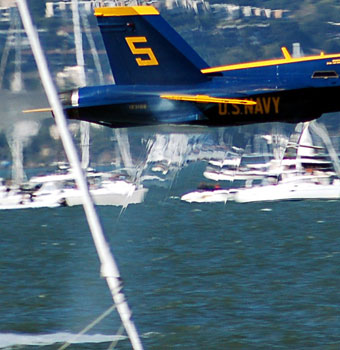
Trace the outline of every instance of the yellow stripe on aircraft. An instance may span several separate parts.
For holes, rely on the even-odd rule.
[[[94,11],[95,16],[108,16],[106,17],[115,16],[124,16],[145,15],[159,15],[158,11],[155,7],[151,6],[133,6],[131,7],[101,7],[95,8],[95,13]]]
[[[206,103],[215,103],[245,105],[256,105],[256,102],[251,100],[240,99],[226,98],[221,98],[213,97],[206,95],[170,95],[164,94],[160,96],[160,97],[165,99],[183,101],[195,102]]]
[[[224,66],[215,67],[202,69],[201,72],[205,74],[212,73],[235,70],[264,67],[278,65],[309,61],[325,59],[329,59],[332,61],[327,62],[326,65],[336,64],[340,64],[340,54],[334,54],[326,55],[322,52],[319,56],[308,56],[296,58],[291,57],[287,49],[286,48],[282,48],[283,53],[285,58],[261,61],[250,62],[248,63],[235,64]]]

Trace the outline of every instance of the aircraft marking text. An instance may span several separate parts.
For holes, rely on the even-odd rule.
[[[150,47],[137,48],[134,44],[141,43],[146,43],[147,41],[146,37],[139,36],[141,37],[125,37],[125,39],[129,47],[129,48],[133,55],[145,55],[149,58],[148,59],[137,57],[136,60],[138,66],[154,66],[159,65],[158,61],[153,51]]]
[[[145,104],[131,104],[128,106],[129,110],[145,110],[147,109],[147,105]]]
[[[327,62],[326,65],[340,64],[340,59],[332,59],[332,61]]]
[[[280,97],[258,97],[255,101],[257,105],[244,105],[228,104],[218,103],[218,113],[220,116],[231,115],[241,115],[258,114],[262,115],[267,114],[267,115],[272,114],[279,114],[279,107]],[[248,100],[253,100],[252,98]]]

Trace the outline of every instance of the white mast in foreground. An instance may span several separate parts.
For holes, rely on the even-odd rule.
[[[74,174],[77,185],[82,194],[83,204],[84,209],[90,229],[97,251],[101,264],[101,274],[106,280],[125,329],[129,337],[134,350],[143,350],[143,347],[132,319],[132,315],[122,290],[119,271],[116,263],[111,253],[110,248],[106,240],[88,188],[84,174],[82,170],[75,146],[67,127],[66,119],[53,82],[47,64],[36,30],[33,25],[31,17],[27,5],[26,0],[17,0],[17,4],[23,24],[29,40],[42,82],[44,88],[50,105],[53,111],[55,117],[55,121],[58,128],[65,151]]]

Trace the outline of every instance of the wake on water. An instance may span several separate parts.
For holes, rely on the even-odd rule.
[[[50,345],[58,343],[62,344],[63,343],[79,344],[88,343],[100,343],[117,341],[127,339],[127,336],[95,334],[91,335],[80,335],[64,332],[59,333],[45,334],[32,334],[0,333],[0,349],[16,346],[23,345],[37,346]]]

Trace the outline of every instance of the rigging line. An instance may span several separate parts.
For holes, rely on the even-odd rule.
[[[80,67],[80,86],[86,86],[85,60],[84,57],[83,42],[80,21],[79,8],[78,4],[78,0],[72,0],[71,5],[74,36],[76,54],[76,58],[77,66]],[[90,127],[89,123],[85,121],[81,121],[80,123],[81,139],[82,159],[81,163],[82,167],[85,171],[89,167],[90,161],[89,147],[90,131]]]
[[[103,85],[105,84],[103,72],[99,57],[92,33],[90,29],[90,25],[88,20],[84,12],[83,11],[79,11],[80,17],[84,27],[85,33],[91,49],[90,49],[96,70],[98,74],[100,84]]]
[[[116,334],[118,336],[109,346],[107,350],[113,350],[117,345],[120,339],[119,338],[120,335],[121,337],[124,331],[124,327],[122,325],[118,330]]]
[[[121,217],[125,212],[127,208],[128,204],[129,203],[124,203],[122,206],[122,207],[118,215],[117,220],[121,218]]]
[[[96,325],[109,315],[110,315],[112,311],[116,309],[116,307],[113,303],[113,305],[105,311],[98,317],[88,325],[84,328],[76,335],[73,338],[66,342],[60,347],[56,350],[63,350],[67,348],[74,342],[82,335],[86,333]],[[121,330],[118,331],[117,334],[118,336],[122,335],[122,333],[118,333]],[[121,327],[124,331],[124,327],[122,326]],[[119,339],[115,340],[117,342],[118,340]]]
[[[70,164],[74,172],[74,176],[78,187],[82,193],[83,206],[101,265],[101,274],[106,280],[118,312],[131,343],[134,350],[144,350],[132,318],[132,314],[122,291],[120,274],[116,263],[112,255],[92,200],[83,170],[82,170],[76,149],[69,131],[67,127],[67,122],[50,73],[48,67],[46,59],[42,49],[36,29],[33,25],[30,13],[27,6],[26,0],[16,0],[20,15],[33,52],[38,69],[49,103],[53,110],[56,124],[59,130],[62,141]]]
[[[80,81],[82,86],[86,86],[85,63],[83,49],[83,43],[81,30],[80,25],[80,20],[78,2],[77,0],[71,0],[72,17],[74,33],[74,37],[76,54],[76,60],[77,64],[80,68]]]
[[[4,47],[1,59],[0,68],[0,88],[2,88],[5,71],[8,60],[9,53],[11,48],[11,41],[14,35],[14,29],[16,25],[15,21],[11,21],[6,40],[5,47]]]
[[[14,75],[14,82],[11,88],[12,92],[19,92],[21,91],[23,87],[22,74],[21,69],[22,71],[22,49],[21,45],[22,41],[20,31],[15,32],[15,59],[14,64],[15,68]],[[20,18],[18,13],[16,12],[15,18],[14,18],[18,28],[19,28]]]
[[[324,143],[333,162],[333,166],[336,173],[339,178],[340,176],[340,169],[339,158],[334,148],[331,140],[329,136],[328,132],[326,128],[323,124],[319,123],[318,124],[315,120],[310,123],[311,129],[321,138]]]

